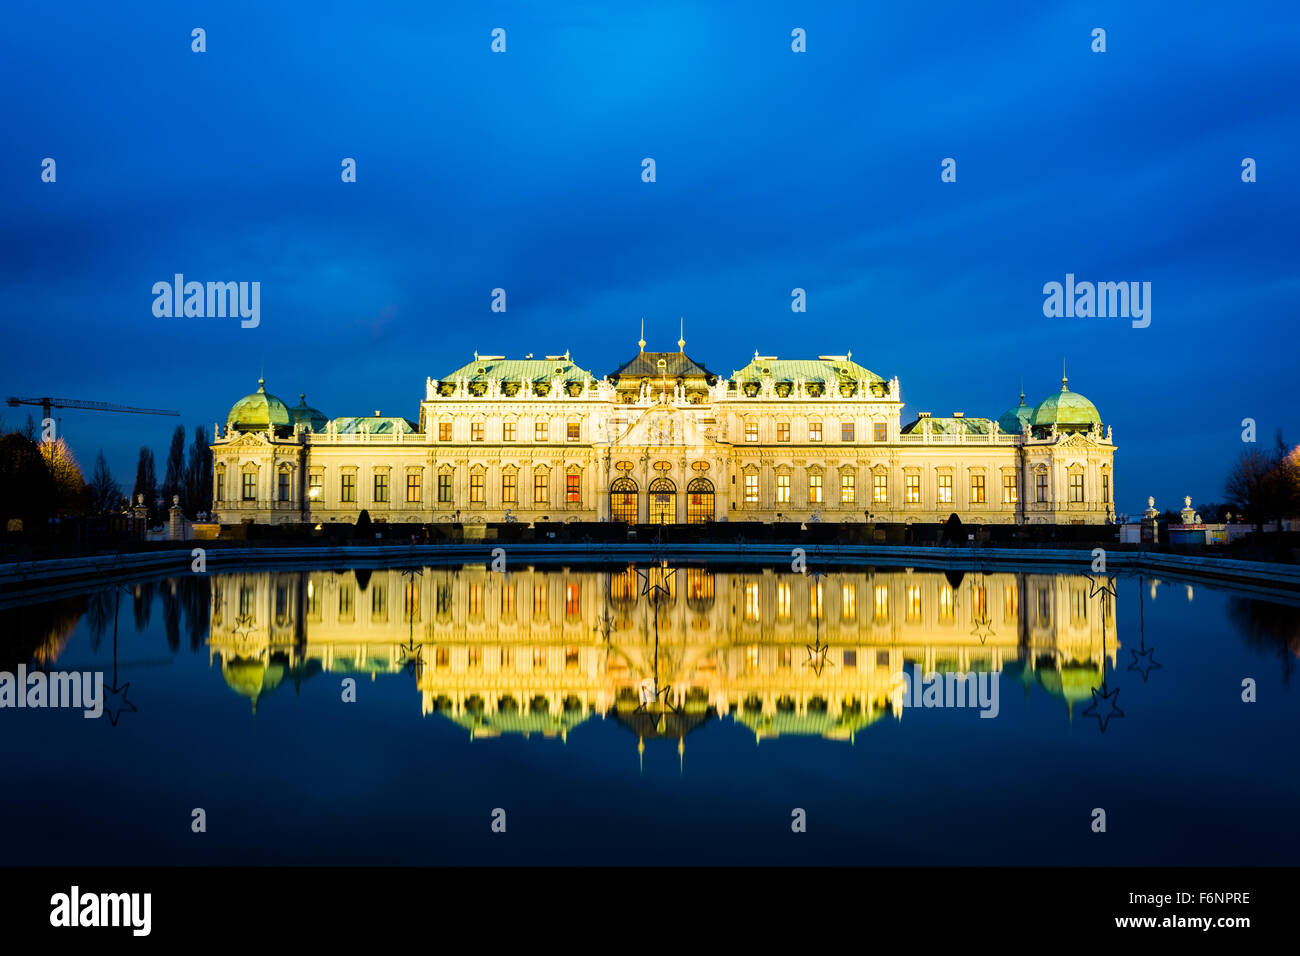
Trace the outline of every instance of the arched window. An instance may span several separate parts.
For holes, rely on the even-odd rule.
[[[651,524],[674,524],[676,519],[675,486],[672,480],[665,477],[660,477],[651,482],[649,489],[649,520]]]
[[[713,520],[714,514],[714,487],[711,481],[702,477],[697,477],[688,484],[687,520],[689,524],[702,524]]]
[[[638,519],[638,490],[636,482],[625,476],[617,479],[612,483],[610,492],[611,498],[611,520],[623,522],[630,524],[636,524]]]

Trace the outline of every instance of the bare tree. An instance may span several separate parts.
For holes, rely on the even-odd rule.
[[[119,508],[123,494],[121,487],[112,477],[105,456],[101,448],[96,460],[90,486],[92,509],[95,514],[111,514]]]

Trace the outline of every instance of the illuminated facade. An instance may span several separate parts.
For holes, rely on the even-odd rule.
[[[600,379],[562,355],[515,360],[483,355],[437,380],[428,379],[417,421],[379,415],[330,419],[301,400],[292,408],[260,387],[235,405],[214,437],[214,508],[221,523],[355,522],[363,508],[373,521],[394,523],[568,521],[684,524],[728,521],[941,522],[956,513],[966,523],[1099,524],[1114,520],[1114,444],[1094,405],[1062,382],[1061,390],[1030,407],[1022,402],[996,419],[922,413],[904,425],[900,387],[839,354],[795,361],[759,355],[727,377],[716,375],[681,352],[647,352],[643,350],[616,371]]]

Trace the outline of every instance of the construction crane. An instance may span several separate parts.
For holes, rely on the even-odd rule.
[[[126,413],[172,416],[180,416],[179,411],[171,410],[135,407],[104,402],[65,399],[45,397],[37,398],[8,397],[7,404],[11,407],[17,407],[21,405],[34,405],[42,407],[44,419],[50,419],[52,409],[76,409]]]

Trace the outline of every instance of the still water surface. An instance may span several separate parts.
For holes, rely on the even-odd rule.
[[[1297,656],[1300,652],[1300,609],[1216,590],[1128,577],[1105,580],[1062,574],[840,570],[819,576],[683,567],[672,572],[525,570],[505,575],[468,567],[228,574],[145,582],[0,611],[0,670],[103,671],[135,710],[110,697],[110,715],[90,721],[74,710],[0,709],[2,864],[616,863],[1073,864],[1294,864],[1300,859]],[[981,674],[965,706],[920,706],[951,695],[956,683],[910,694],[903,681],[932,672]],[[1093,808],[1106,810],[1107,832],[1092,832]],[[206,833],[191,831],[193,809],[206,811]],[[806,811],[806,833],[791,832],[794,809]],[[495,809],[505,810],[506,833],[491,832]],[[1242,702],[1244,679],[1255,681],[1256,702]]]

